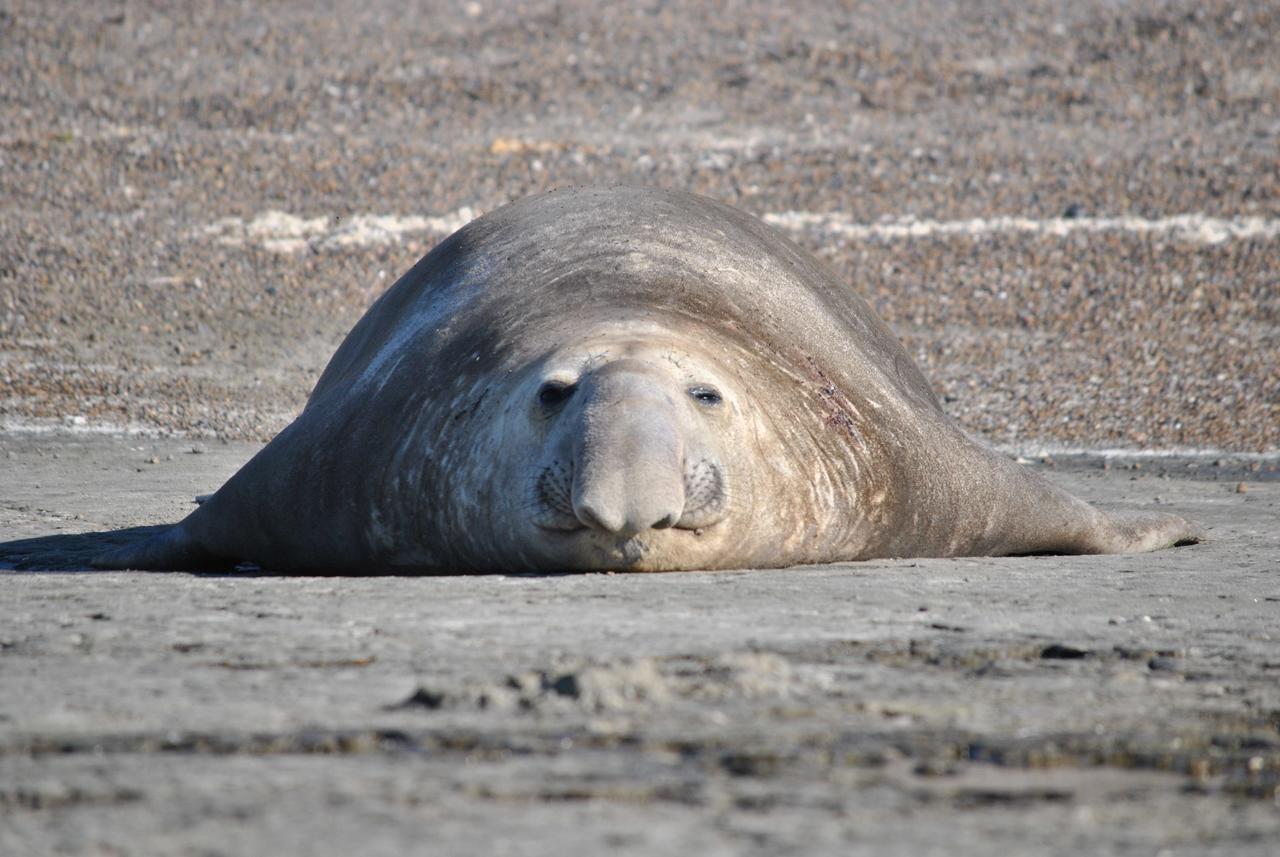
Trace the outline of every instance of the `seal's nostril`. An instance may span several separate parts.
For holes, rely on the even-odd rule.
[[[618,516],[608,516],[602,513],[588,503],[580,503],[574,505],[574,512],[579,521],[589,528],[609,533],[619,533],[625,526],[625,521],[614,519]]]

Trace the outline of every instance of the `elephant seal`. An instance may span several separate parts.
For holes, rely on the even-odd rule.
[[[658,189],[615,187],[560,190],[518,201],[479,218],[443,241],[377,300],[335,353],[298,418],[186,519],[150,539],[99,557],[102,568],[197,569],[244,559],[272,569],[307,572],[582,570],[663,570],[782,566],[883,557],[1144,551],[1199,539],[1197,528],[1175,515],[1107,513],[1071,496],[966,435],[943,413],[925,378],[871,307],[814,258],[753,217],[704,197]]]

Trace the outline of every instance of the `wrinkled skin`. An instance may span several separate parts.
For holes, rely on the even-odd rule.
[[[653,189],[585,188],[524,199],[475,221],[439,245],[375,304],[338,349],[298,418],[187,519],[159,535],[98,558],[103,568],[200,568],[247,560],[275,569],[318,572],[554,570],[764,567],[876,557],[1125,552],[1198,540],[1198,529],[1175,515],[1102,513],[965,435],[943,413],[923,376],[867,304],[811,257],[752,217],[701,197]]]

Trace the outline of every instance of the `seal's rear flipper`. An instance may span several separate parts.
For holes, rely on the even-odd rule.
[[[93,558],[90,564],[95,568],[121,570],[125,569],[169,571],[188,570],[212,570],[225,568],[233,564],[227,558],[218,556],[210,552],[190,537],[184,525],[179,523],[146,539],[110,550]]]
[[[1094,536],[1096,553],[1131,553],[1151,551],[1166,548],[1200,543],[1206,540],[1205,532],[1199,525],[1175,515],[1163,513],[1147,513],[1123,511],[1109,511],[1104,513],[1109,526]]]
[[[1205,541],[1205,532],[1199,525],[1171,513],[1104,510],[1072,495],[1037,473],[1003,456],[976,445],[952,450],[953,458],[968,464],[956,471],[961,478],[952,487],[955,496],[950,499],[955,518],[951,525],[955,532],[973,535],[968,541],[960,540],[948,545],[947,555],[1052,555],[1140,553]]]

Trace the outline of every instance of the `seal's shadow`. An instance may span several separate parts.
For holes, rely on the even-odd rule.
[[[55,535],[0,542],[0,574],[18,572],[100,573],[104,570],[92,567],[93,558],[109,550],[139,542],[173,526],[153,525],[102,531]],[[212,565],[208,568],[185,572],[208,576],[261,577],[322,576],[368,577],[373,576],[409,577],[444,576],[475,576],[474,572],[435,571],[428,573],[376,567],[338,572],[307,571],[302,575],[262,568],[254,564],[229,561],[224,566]],[[502,572],[505,577],[546,577],[581,576],[583,572],[548,572]]]
[[[165,524],[103,531],[55,535],[0,542],[0,570],[80,572],[99,571],[90,564],[93,557],[112,549],[140,541],[168,528]]]

